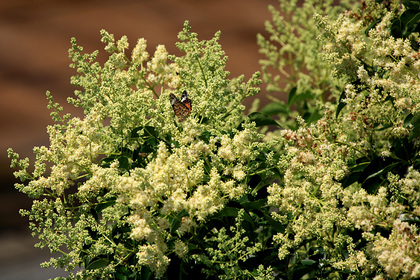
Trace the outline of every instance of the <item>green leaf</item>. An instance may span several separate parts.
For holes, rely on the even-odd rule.
[[[404,37],[403,36],[403,30],[402,32],[403,27],[400,19],[398,18],[393,21],[390,30],[391,28],[391,33],[393,37],[398,38]]]
[[[294,98],[296,94],[297,89],[295,86],[294,89],[293,87],[289,93],[287,103],[288,107],[290,107],[293,103]]]
[[[290,114],[290,111],[287,105],[283,103],[277,102],[274,102],[267,104],[260,112],[265,114],[269,116],[281,114],[287,115]]]
[[[198,138],[202,140],[206,143],[209,143],[210,136],[211,136],[210,132],[206,131],[204,131]]]
[[[411,9],[420,9],[420,1],[418,0],[403,0],[402,2],[405,7]]]
[[[372,21],[370,25],[366,28],[364,32],[366,36],[369,36],[369,31],[374,28],[375,28],[377,24],[381,21],[381,19],[377,19],[373,21]]]
[[[341,182],[341,183],[344,189],[345,188],[356,182],[358,182],[361,175],[364,169],[370,164],[370,160],[365,157],[364,157],[357,159],[355,163],[353,165],[349,165],[350,170],[350,174],[344,178]]]
[[[109,200],[98,204],[95,208],[95,211],[98,213],[102,212],[105,209],[110,206],[114,205],[116,202],[116,198],[113,198]]]
[[[311,113],[312,112],[307,112],[302,116],[305,120],[307,124],[310,124],[315,122],[321,118],[322,118],[323,115],[317,110],[315,110],[315,111]]]
[[[131,131],[130,136],[132,138],[137,138],[141,136],[137,133],[142,130],[143,130],[143,127],[137,127],[135,128]]]
[[[175,233],[175,232],[179,227],[181,223],[182,218],[186,216],[188,216],[188,212],[184,209],[180,212],[179,212],[175,218],[170,219],[170,231],[171,233]]]
[[[408,162],[416,157],[416,150],[413,146],[413,143],[406,138],[398,138],[393,141],[392,146],[393,144],[392,152],[394,153],[397,158],[402,160],[402,162]]]
[[[257,210],[261,210],[266,204],[267,206],[267,200],[265,197],[264,199],[260,199],[255,201],[249,201],[241,203],[241,204],[246,210],[251,212],[252,211],[255,209]]]
[[[404,11],[400,18],[403,26],[403,36],[407,37],[409,35],[413,32],[415,31],[417,25],[419,25],[420,17],[420,11],[418,10],[411,9]]]
[[[365,181],[366,181],[372,178],[378,177],[382,175],[386,175],[389,171],[393,170],[398,164],[398,162],[393,162],[393,163],[381,169],[376,172],[371,174],[367,177]]]
[[[404,1],[404,5],[408,8],[403,12],[399,18],[394,19],[391,26],[391,32],[393,37],[400,38],[406,38],[412,33],[416,32],[420,32],[420,12],[419,1]],[[418,46],[418,44],[415,45]]]
[[[417,114],[411,118],[410,123],[413,127],[413,128],[410,133],[409,138],[409,140],[411,140],[420,136],[420,113]]]
[[[309,259],[305,259],[301,261],[302,264],[306,266],[310,266],[316,264],[317,262],[317,261]]]
[[[118,234],[121,234],[131,232],[132,228],[131,226],[118,226],[114,225],[112,232],[113,237],[114,236]]]
[[[124,156],[120,156],[118,159],[119,165],[120,168],[126,170],[130,169],[129,168],[129,162],[128,158]]]
[[[269,125],[279,126],[279,124],[273,119],[269,116],[263,113],[259,112],[254,112],[249,115],[248,114],[248,118],[252,121],[256,123],[256,127],[259,127]]]
[[[346,103],[342,101],[346,98],[346,95],[344,90],[343,90],[339,98],[339,104],[337,106],[336,114],[336,118],[337,118],[342,109],[346,106]]]
[[[155,151],[157,148],[159,143],[156,138],[150,137],[139,147],[139,152],[142,153],[149,153]]]
[[[342,187],[345,188],[351,185],[356,182],[358,182],[361,172],[354,172],[356,173],[351,173],[347,176],[341,181]]]
[[[130,134],[130,137],[133,138],[140,138],[138,137],[144,138],[146,139],[151,137],[154,138],[158,138],[159,134],[156,130],[155,127],[149,126],[145,126],[143,127],[137,127],[132,130]],[[139,131],[140,132],[142,132],[140,137]]]
[[[339,99],[339,103],[337,107],[336,115],[336,119],[337,118],[342,109],[346,106],[346,104],[343,100],[347,97],[346,96],[345,90],[343,90],[340,95]],[[359,91],[361,90],[358,90],[358,86],[362,85],[361,84],[361,80],[360,79],[356,79],[356,80],[350,83],[353,85],[354,85],[357,91]]]
[[[258,183],[255,187],[254,186],[251,192],[251,195],[256,196],[258,193],[262,188],[267,186],[267,184],[266,184],[262,181],[258,182]]]
[[[310,99],[314,99],[315,95],[310,91],[309,90],[305,92],[300,94],[296,94],[296,88],[297,87],[293,88],[289,94],[288,101],[287,105],[290,107],[292,105],[300,101]]]
[[[156,132],[155,127],[149,126],[145,126],[144,129],[144,134],[146,135],[153,136],[157,138],[159,135],[157,131]]]
[[[118,273],[116,274],[115,275],[115,279],[120,280],[128,280],[128,277],[125,275],[123,275],[119,273]]]
[[[409,114],[405,117],[403,122],[403,126],[406,128],[410,125],[414,116],[411,113]]]
[[[101,159],[100,163],[101,167],[107,168],[111,166],[110,165],[117,157],[117,155],[112,155],[110,156],[109,156],[105,158]]]
[[[274,231],[284,233],[285,229],[285,228],[281,223],[276,220],[275,220],[268,214],[264,214],[264,217]]]
[[[240,209],[239,208],[231,207],[225,207],[214,216],[217,217],[237,217]],[[244,216],[244,220],[252,224],[254,224],[254,222],[249,214],[245,211]]]
[[[98,258],[93,261],[92,260],[86,268],[88,270],[92,270],[101,268],[105,267],[109,264],[109,260],[106,258]]]
[[[364,161],[364,162],[357,163],[354,165],[350,167],[351,172],[360,172],[362,171],[369,165],[370,161]],[[367,160],[367,158],[363,158],[365,159]]]
[[[383,159],[382,157],[376,157],[369,163],[360,175],[359,179],[359,183],[361,183],[363,188],[370,194],[375,194],[380,185],[386,180],[386,174],[393,169],[398,166],[399,162],[398,162],[391,158],[387,158]]]

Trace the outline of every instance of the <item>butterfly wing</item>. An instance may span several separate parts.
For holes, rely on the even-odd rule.
[[[189,115],[191,111],[191,101],[192,100],[188,99],[186,91],[184,91],[183,95],[182,93],[181,102],[174,94],[170,93],[170,101],[175,114],[178,118],[179,122],[181,122],[185,120]]]
[[[192,103],[190,99],[188,98],[187,93],[188,92],[184,91],[181,97],[181,102],[187,106],[187,107],[189,111],[188,110],[188,115],[190,114],[192,107]]]

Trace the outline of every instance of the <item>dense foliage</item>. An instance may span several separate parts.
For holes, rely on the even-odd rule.
[[[47,94],[55,125],[48,127],[50,147],[35,147],[36,160],[33,171],[29,171],[29,159],[22,159],[10,149],[11,167],[21,169],[14,174],[24,182],[15,186],[33,199],[32,209],[20,211],[30,219],[30,228],[40,241],[37,246],[62,254],[42,265],[67,268],[70,279],[393,279],[420,278],[420,167],[419,150],[420,124],[420,69],[419,34],[420,1],[364,1],[359,5],[350,1],[334,7],[332,1],[306,1],[298,5],[297,1],[280,1],[280,11],[270,7],[274,19],[265,26],[271,37],[258,36],[259,49],[266,57],[261,63],[264,82],[274,101],[258,111],[255,104],[247,116],[241,103],[245,97],[257,95],[261,82],[259,72],[245,82],[243,76],[231,79],[225,68],[227,58],[218,42],[220,31],[212,39],[200,41],[187,22],[179,34],[177,46],[185,55],[178,57],[169,54],[161,44],[151,58],[146,49],[146,39],[139,39],[129,57],[127,37],[117,40],[105,31],[100,31],[110,57],[102,66],[96,59],[98,52],[86,54],[73,38],[69,55],[78,74],[72,78],[72,84],[79,88],[68,102],[84,110],[84,119],[62,114],[62,108]],[[169,97],[170,93],[180,96],[185,90],[192,101],[192,112],[182,123],[176,118]]]

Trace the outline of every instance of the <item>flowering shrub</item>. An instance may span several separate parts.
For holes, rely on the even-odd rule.
[[[186,21],[176,46],[185,54],[179,57],[167,54],[164,46],[158,46],[152,58],[146,50],[146,40],[140,38],[129,57],[127,37],[117,40],[105,31],[100,31],[110,57],[102,66],[96,61],[97,51],[86,55],[73,38],[69,55],[78,74],[70,82],[79,88],[68,102],[84,110],[84,119],[62,114],[62,109],[47,92],[52,117],[56,124],[48,127],[50,146],[35,148],[36,159],[33,171],[28,171],[29,159],[22,159],[10,149],[11,167],[21,169],[14,174],[24,182],[15,186],[33,199],[32,209],[20,211],[29,218],[31,231],[41,240],[37,245],[62,254],[42,266],[65,267],[69,272],[69,279],[257,279],[344,278],[407,279],[420,277],[420,186],[419,157],[420,115],[416,105],[420,99],[419,6],[416,1],[405,1],[403,8],[396,4],[365,0],[360,7],[351,3],[334,7],[331,0],[321,4],[308,0],[301,7],[294,1],[280,1],[282,14],[271,7],[273,24],[267,23],[268,39],[259,36],[258,41],[267,59],[262,61],[263,78],[272,94],[288,93],[287,104],[272,96],[273,101],[260,111],[245,115],[242,100],[258,93],[260,81],[258,72],[245,82],[243,76],[229,80],[224,68],[227,58],[218,43],[219,32],[210,40],[199,41]],[[172,92],[179,97],[185,90],[192,102],[192,111],[184,122],[176,118],[169,97]]]
[[[296,30],[287,25],[285,29],[280,14],[274,14],[274,26],[269,24],[270,40],[258,39],[267,58],[262,65],[275,67],[284,72],[281,54],[291,53],[291,71],[299,70],[307,73],[288,77],[292,80],[284,90],[276,84],[281,80],[266,70],[265,80],[269,82],[269,89],[274,91],[289,90],[288,103],[275,102],[262,110],[273,115],[279,114],[290,128],[272,133],[268,136],[288,141],[278,162],[279,169],[284,173],[283,180],[268,187],[268,204],[278,209],[272,216],[286,228],[273,237],[274,242],[279,245],[279,258],[288,264],[291,272],[288,277],[299,277],[304,274],[322,278],[381,279],[411,279],[420,277],[419,192],[418,182],[413,178],[418,176],[419,164],[418,154],[419,118],[418,100],[420,91],[419,15],[420,7],[417,1],[405,1],[403,10],[398,3],[376,3],[379,1],[363,1],[362,7],[337,14],[333,9],[311,5],[315,11],[313,19],[319,31],[315,31],[310,20],[305,25],[301,10],[310,11],[307,7],[313,1],[305,1],[301,9],[294,3],[282,2],[288,12],[298,10],[289,22],[299,21],[308,31],[302,33],[299,24]],[[297,125],[284,117],[295,102],[302,113],[297,119]],[[320,45],[310,44],[316,36]],[[318,71],[313,65],[324,66]],[[307,35],[311,30],[315,35]]]
[[[34,172],[27,171],[28,159],[19,160],[18,155],[9,150],[13,165],[23,168],[15,174],[22,180],[31,180],[27,185],[17,185],[18,189],[34,199],[32,209],[21,213],[30,218],[32,231],[40,238],[39,247],[48,247],[53,252],[61,252],[62,256],[47,262],[44,266],[65,267],[69,270],[84,266],[82,271],[76,273],[77,277],[102,278],[158,278],[172,274],[200,274],[203,268],[209,267],[207,274],[224,272],[228,275],[237,273],[238,255],[244,260],[262,246],[244,239],[243,219],[253,222],[248,213],[239,212],[238,207],[228,207],[230,202],[246,204],[253,185],[259,183],[275,169],[274,151],[267,143],[263,143],[254,123],[243,117],[244,106],[240,104],[245,97],[258,93],[258,73],[245,83],[243,76],[229,81],[225,69],[226,58],[218,43],[219,33],[210,41],[199,41],[186,22],[184,29],[179,35],[178,48],[186,54],[181,57],[169,56],[164,46],[158,46],[153,57],[149,58],[144,38],[139,40],[129,59],[126,54],[128,43],[125,37],[117,41],[105,31],[100,32],[110,58],[101,66],[95,59],[98,53],[84,54],[73,38],[69,54],[79,75],[72,78],[72,84],[81,88],[69,102],[84,109],[84,119],[61,116],[61,107],[53,102],[51,95],[47,94],[56,125],[48,127],[50,147],[35,148],[36,159]],[[184,123],[176,120],[169,98],[169,93],[187,90],[193,105],[191,114]],[[235,255],[221,257],[219,268],[213,267],[212,260],[231,247],[215,249],[214,244],[227,238],[227,242],[237,242],[241,249],[235,247]]]

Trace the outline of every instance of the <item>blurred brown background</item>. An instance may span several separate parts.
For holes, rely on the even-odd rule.
[[[34,146],[48,145],[47,125],[52,123],[46,105],[45,91],[50,90],[57,102],[74,115],[81,114],[66,103],[66,98],[73,95],[73,89],[69,82],[74,70],[69,68],[68,50],[70,46],[70,38],[74,36],[87,53],[97,49],[102,51],[104,46],[100,41],[99,29],[105,29],[119,38],[127,34],[131,47],[135,46],[137,38],[145,37],[148,42],[148,52],[152,54],[158,44],[164,44],[170,53],[178,53],[174,45],[185,20],[189,19],[193,32],[199,33],[199,39],[210,39],[218,29],[222,31],[221,43],[229,59],[227,67],[233,77],[244,73],[247,79],[259,68],[258,60],[262,57],[257,52],[256,33],[265,34],[263,23],[271,18],[267,8],[268,4],[277,5],[277,0],[125,0],[119,1],[95,0],[37,0],[2,0],[0,4],[0,123],[1,127],[0,148],[1,179],[0,192],[0,279],[45,279],[65,274],[59,271],[41,269],[38,264],[48,258],[48,251],[33,248],[34,240],[27,229],[28,222],[18,214],[18,209],[30,207],[30,201],[23,195],[14,190],[13,185],[16,181],[13,176],[6,150],[10,146],[23,157],[33,158],[32,150]]]

